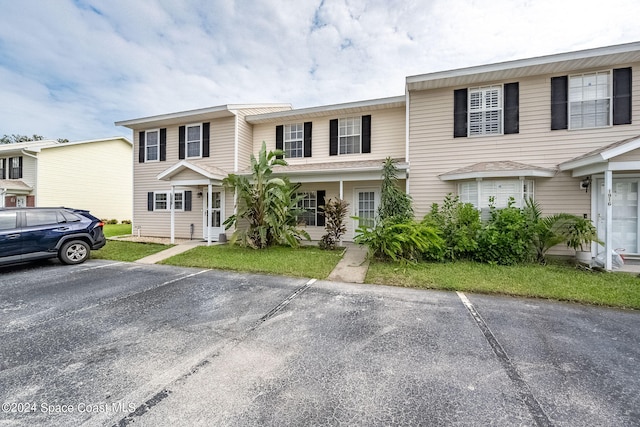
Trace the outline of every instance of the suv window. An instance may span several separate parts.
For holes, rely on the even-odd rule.
[[[40,210],[36,211],[26,211],[26,227],[45,225],[52,224],[56,224],[60,222],[64,222],[64,218],[61,217],[56,210]]]
[[[73,213],[66,211],[61,211],[58,213],[62,215],[64,219],[59,222],[76,222],[81,221],[81,217]]]
[[[15,229],[17,225],[17,221],[16,220],[17,216],[17,212],[0,212],[0,231]]]

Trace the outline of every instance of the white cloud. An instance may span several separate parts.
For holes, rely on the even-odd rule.
[[[250,1],[170,1],[24,0],[20,2],[0,2],[0,133],[40,134],[52,138],[89,139],[118,134],[130,135],[129,130],[113,127],[113,121],[230,103],[285,102],[302,107],[399,95],[404,92],[404,76],[639,40],[640,30],[635,18],[640,15],[640,2],[633,0],[612,0],[604,4],[589,0],[462,0],[402,1],[398,0]]]

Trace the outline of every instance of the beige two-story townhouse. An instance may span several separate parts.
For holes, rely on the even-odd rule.
[[[547,214],[565,212],[592,218],[607,248],[623,251],[627,256],[640,255],[640,205],[637,200],[640,175],[639,72],[640,42],[407,77],[404,96],[293,110],[289,104],[248,106],[223,106],[118,122],[134,131],[135,148],[134,185],[134,225],[140,234],[215,240],[225,232],[221,223],[233,213],[233,194],[223,188],[222,181],[229,173],[248,173],[249,155],[258,152],[264,140],[269,149],[283,149],[288,166],[275,169],[301,185],[306,213],[300,220],[314,240],[324,233],[321,205],[330,198],[340,197],[351,204],[351,214],[367,221],[374,217],[379,204],[382,163],[386,157],[397,159],[402,187],[412,196],[417,219],[426,214],[433,203],[441,202],[448,193],[458,194],[463,202],[473,203],[486,217],[491,199],[496,207],[505,207],[510,197],[521,207],[527,197],[534,198]],[[357,224],[349,219],[346,240],[352,240]],[[593,254],[601,250],[594,245]]]
[[[431,203],[441,201],[444,195],[451,192],[459,195],[461,200],[486,211],[492,196],[497,207],[504,207],[511,196],[520,207],[528,196],[541,204],[546,213],[567,212],[593,219],[607,247],[632,255],[640,254],[640,205],[637,200],[640,172],[640,42],[621,45],[407,77],[410,176],[409,191],[414,200],[417,216],[426,213]]]

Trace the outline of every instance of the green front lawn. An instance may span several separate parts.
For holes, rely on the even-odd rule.
[[[275,247],[259,250],[232,245],[217,245],[213,246],[200,246],[186,252],[170,258],[161,263],[166,264],[193,267],[232,270],[250,272],[323,279],[327,277],[341,258],[343,251],[328,251],[322,250],[317,247],[304,246],[297,249],[285,247]]]
[[[167,245],[151,243],[142,243],[123,241],[108,240],[105,246],[98,250],[91,252],[91,258],[96,259],[104,259],[129,262],[137,260],[161,251],[172,246],[173,245]]]
[[[640,279],[634,275],[623,273],[598,273],[579,270],[572,266],[558,265],[536,265],[498,266],[471,262],[431,263],[420,263],[412,265],[404,265],[372,261],[365,282],[417,288],[433,289],[543,298],[628,308],[640,309]]]
[[[123,235],[127,235],[131,234],[132,230],[132,224],[106,224],[103,226],[103,230],[105,237],[109,238],[110,237]]]

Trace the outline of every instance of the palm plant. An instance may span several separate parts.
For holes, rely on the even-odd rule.
[[[302,196],[295,194],[300,184],[292,184],[287,177],[279,177],[273,176],[273,167],[277,165],[287,166],[286,161],[278,157],[282,155],[282,150],[267,151],[265,141],[262,146],[257,158],[251,154],[251,178],[244,175],[231,174],[223,181],[226,186],[231,187],[235,190],[237,197],[236,213],[228,218],[224,223],[226,230],[235,225],[236,229],[231,239],[232,243],[239,240],[246,246],[261,249],[275,244],[279,244],[297,247],[301,238],[310,239],[308,232],[298,229],[296,219],[302,212],[297,206]]]
[[[557,245],[568,241],[569,238],[568,233],[572,225],[581,218],[574,215],[564,213],[560,213],[543,217],[540,205],[530,198],[525,201],[525,206],[523,210],[530,228],[531,244],[533,253],[537,261],[543,263],[546,261],[546,254],[548,250]]]

